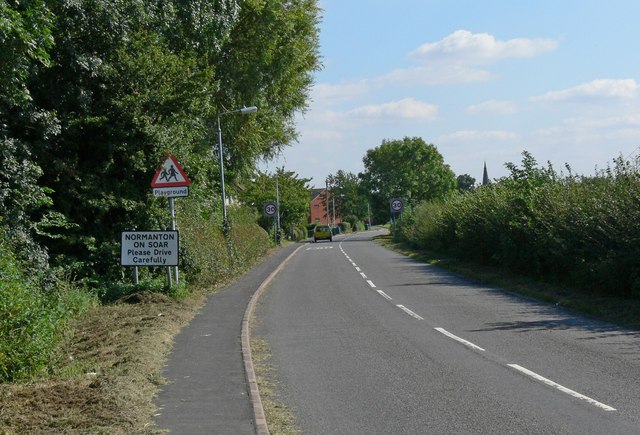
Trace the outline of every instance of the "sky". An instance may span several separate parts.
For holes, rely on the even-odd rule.
[[[506,162],[521,163],[523,151],[529,151],[541,166],[551,162],[558,172],[567,172],[564,165],[569,164],[574,174],[593,175],[617,157],[634,158],[640,151],[640,0],[617,0],[319,0],[323,12],[320,27],[320,52],[323,69],[316,74],[308,110],[296,118],[299,141],[286,148],[277,160],[267,163],[265,169],[270,172],[281,166],[311,180],[310,186],[323,187],[327,176],[341,170],[357,174],[364,170],[362,160],[367,151],[380,145],[385,140],[419,137],[435,146],[456,175],[469,174],[480,182],[485,161],[492,180],[507,175]]]

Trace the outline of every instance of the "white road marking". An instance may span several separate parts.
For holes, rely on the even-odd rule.
[[[367,276],[362,272],[360,272],[360,275],[365,279],[367,279]]]
[[[424,318],[423,318],[414,312],[402,305],[395,305],[406,313],[415,318],[419,320],[424,320]]]
[[[383,291],[381,290],[377,290],[378,293],[388,300],[392,300],[392,298]]]
[[[361,270],[359,267],[355,266],[354,266],[357,271],[360,272]]]
[[[437,327],[438,328],[434,328],[434,329],[443,334],[467,346],[477,350],[484,351],[486,350],[474,344],[455,335],[449,332],[443,328]]]
[[[370,280],[367,280],[367,282],[372,288],[376,288],[375,284]]]
[[[606,411],[615,411],[616,409],[612,407],[597,401],[593,399],[576,392],[544,377],[521,366],[516,364],[508,364],[508,366],[539,381],[547,385],[557,389],[578,399],[583,400],[589,403]]]

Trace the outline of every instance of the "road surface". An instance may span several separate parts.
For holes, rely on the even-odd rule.
[[[555,307],[465,280],[455,275],[389,251],[371,240],[376,230],[335,237],[333,242],[311,243],[298,252],[265,293],[258,306],[252,335],[263,337],[269,345],[282,401],[292,409],[300,429],[307,434],[370,434],[521,433],[640,434],[640,332],[620,329]]]

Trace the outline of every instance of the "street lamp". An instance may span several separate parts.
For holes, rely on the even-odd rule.
[[[218,150],[220,171],[222,191],[223,222],[223,228],[225,232],[228,230],[228,222],[226,204],[225,183],[224,172],[222,140],[221,121],[221,116],[229,114],[247,114],[256,112],[258,109],[254,106],[250,106],[235,110],[218,113],[217,117],[218,131]]]

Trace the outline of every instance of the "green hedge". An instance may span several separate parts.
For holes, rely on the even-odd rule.
[[[500,182],[479,188],[469,193],[457,194],[442,202],[421,204],[405,216],[400,236],[415,247],[444,252],[466,260],[503,267],[514,272],[547,280],[558,281],[590,291],[603,291],[625,297],[640,297],[640,172],[636,164],[617,159],[613,167],[592,177],[557,174],[552,167],[540,168],[529,154],[525,153],[521,168],[508,163],[511,174]]]
[[[213,218],[208,218],[198,212],[196,203],[189,203],[185,201],[185,205],[178,217],[181,243],[181,268],[184,272],[184,277],[191,283],[205,287],[210,287],[223,282],[249,268],[272,247],[272,241],[266,231],[258,225],[253,211],[240,207],[229,207],[229,216],[231,227],[228,242],[222,231],[220,221]]]

